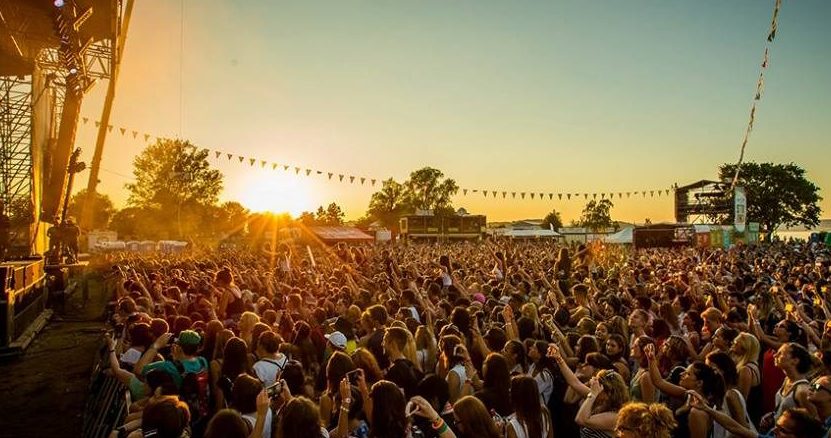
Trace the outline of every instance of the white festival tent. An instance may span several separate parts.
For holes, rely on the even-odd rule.
[[[604,238],[604,242],[612,244],[633,244],[633,232],[634,228],[629,227],[621,230],[613,234],[609,235]]]

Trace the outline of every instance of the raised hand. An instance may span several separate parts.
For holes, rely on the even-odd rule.
[[[407,406],[408,408],[408,414],[414,414],[426,418],[431,421],[435,421],[439,416],[439,415],[426,399],[420,396],[413,396]]]
[[[550,343],[548,346],[547,355],[549,357],[559,362],[559,361],[563,360],[563,358],[560,351],[558,346],[554,343]]]
[[[655,345],[653,344],[649,344],[644,347],[644,353],[646,356],[647,360],[651,362],[655,360],[656,356]]]

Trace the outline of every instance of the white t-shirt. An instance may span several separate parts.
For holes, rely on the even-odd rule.
[[[142,356],[142,352],[141,352],[134,348],[130,348],[121,355],[119,359],[120,362],[134,366]]]
[[[553,390],[553,377],[548,370],[542,369],[534,378],[536,382],[544,405],[547,405]],[[532,363],[529,368],[528,375],[533,376],[536,364]]]
[[[541,420],[542,424],[541,437],[532,437],[528,436],[528,432],[524,426],[517,418],[515,413],[510,415],[507,419],[509,426],[513,429],[515,433],[517,438],[542,438],[547,436],[549,426],[546,417],[548,415],[544,411]],[[506,435],[507,437],[507,430]]]
[[[267,411],[263,431],[262,438],[271,438],[272,421],[273,415],[270,407]],[[256,422],[256,413],[249,414],[242,414],[242,416],[250,425],[252,430],[254,429]]]
[[[282,372],[286,365],[288,360],[286,356],[281,354],[279,358],[275,359],[270,358],[258,360],[252,367],[253,368],[258,378],[263,384],[265,387],[269,387],[275,383],[278,372]]]

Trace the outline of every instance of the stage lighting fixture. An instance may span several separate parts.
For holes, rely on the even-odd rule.
[[[54,3],[54,6],[59,8],[64,6],[65,2],[64,0],[54,0],[53,5]]]

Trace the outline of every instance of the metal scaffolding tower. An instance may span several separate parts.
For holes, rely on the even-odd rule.
[[[31,76],[6,76],[0,78],[0,199],[7,207],[10,213],[18,214],[31,203],[32,173],[31,147],[32,87]]]

